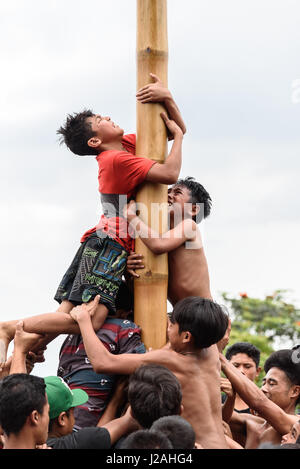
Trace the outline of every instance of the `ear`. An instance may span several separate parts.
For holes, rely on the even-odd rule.
[[[181,415],[179,416],[183,415],[184,409],[183,403],[182,405],[181,403],[179,415]]]
[[[101,145],[102,141],[100,138],[96,137],[91,137],[87,142],[88,146],[92,148],[97,148]]]
[[[296,398],[298,398],[300,394],[300,385],[294,385],[293,387],[292,385],[291,392],[291,397]]]
[[[38,425],[39,421],[39,412],[38,414],[37,410],[33,410],[29,416],[28,417],[29,423],[34,426]]]
[[[184,331],[183,333],[182,331],[183,337],[183,343],[188,343],[192,341],[192,334],[188,331]]]
[[[201,206],[199,205],[201,204],[192,204],[191,211],[191,213],[192,217],[196,217],[199,214]]]
[[[57,418],[57,421],[59,425],[63,427],[64,426],[66,425],[66,419],[67,415],[65,411],[64,411],[62,412],[61,412]]]
[[[257,367],[256,373],[256,377],[258,377],[261,371],[261,367]]]

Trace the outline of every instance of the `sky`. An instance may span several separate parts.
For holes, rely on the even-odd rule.
[[[208,190],[213,201],[212,213],[202,227],[213,296],[217,301],[225,290],[236,297],[242,292],[261,298],[277,289],[287,289],[290,300],[300,305],[299,265],[300,213],[299,209],[300,121],[300,4],[297,0],[210,0],[168,0],[168,35],[169,45],[168,84],[188,126],[183,145],[182,177],[193,176]],[[96,224],[101,214],[97,180],[97,162],[92,158],[76,157],[58,142],[56,131],[64,121],[67,114],[89,108],[100,114],[108,115],[128,133],[136,131],[136,4],[134,0],[109,2],[91,0],[87,3],[76,0],[11,0],[0,4],[0,49],[1,63],[0,86],[0,157],[1,257],[1,320],[15,319],[55,310],[57,306],[53,298],[59,282],[78,249],[81,235]],[[44,376],[56,373],[59,349],[63,336],[48,346],[45,363],[35,367],[35,373]]]

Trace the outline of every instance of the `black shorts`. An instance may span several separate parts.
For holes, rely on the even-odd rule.
[[[100,303],[104,304],[110,311],[115,312],[116,308],[115,301],[122,279],[123,274],[126,268],[127,252],[122,246],[113,239],[108,236],[104,238],[100,237],[95,233],[90,236],[80,247],[59,286],[54,299],[60,303],[65,300],[72,302],[75,306],[93,300],[96,295],[101,295]]]

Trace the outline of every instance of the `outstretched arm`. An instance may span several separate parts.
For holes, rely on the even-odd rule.
[[[288,433],[294,421],[293,416],[285,413],[282,409],[266,397],[262,391],[257,387],[255,383],[250,380],[240,372],[221,354],[219,353],[222,370],[230,381],[235,390],[248,405],[252,409],[258,412],[259,416],[264,418],[276,431],[282,435]]]
[[[98,338],[92,326],[91,317],[92,311],[88,312],[85,303],[72,309],[70,313],[72,317],[79,325],[85,348],[87,355],[96,373],[106,373],[126,375],[127,374],[132,374],[140,365],[150,363],[159,363],[163,365],[167,364],[169,359],[169,353],[166,357],[161,350],[140,354],[127,353],[116,355],[110,353]],[[99,300],[99,296],[96,296],[93,302],[96,309],[97,303]]]
[[[139,102],[144,103],[158,103],[158,102],[163,104],[170,118],[175,121],[177,125],[181,128],[184,135],[186,131],[186,127],[178,107],[169,89],[165,87],[158,76],[150,72],[150,75],[154,81],[154,82],[147,85],[143,87],[137,92],[136,96]]]

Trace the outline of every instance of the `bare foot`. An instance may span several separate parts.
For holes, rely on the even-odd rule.
[[[3,323],[0,323],[0,368],[4,367],[6,360],[7,356],[7,352],[9,344],[11,341],[13,337],[11,337],[10,330],[8,326],[7,326],[5,322],[1,322]]]

